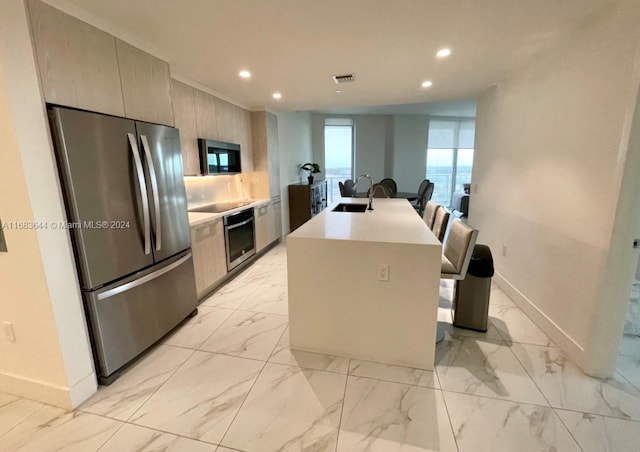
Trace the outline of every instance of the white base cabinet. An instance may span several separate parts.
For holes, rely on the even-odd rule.
[[[272,227],[271,231],[270,242],[280,239],[282,236],[282,209],[280,199],[280,197],[277,197],[276,200],[272,200],[271,204],[272,208]]]
[[[255,208],[254,213],[256,248],[256,252],[259,252],[272,243],[280,238],[282,234],[281,217],[281,204],[279,200],[273,200],[265,205]]]
[[[225,245],[222,219],[217,219],[211,222],[192,227],[191,229],[192,249],[198,299],[218,282],[227,274]]]
[[[256,252],[260,252],[262,250],[270,243],[269,236],[269,232],[271,220],[271,203],[269,202],[268,204],[255,208],[254,211],[255,238]]]

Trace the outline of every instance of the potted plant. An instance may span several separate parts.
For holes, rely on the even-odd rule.
[[[315,163],[306,163],[300,167],[300,168],[309,172],[308,178],[309,184],[312,184],[314,179],[313,174],[318,173],[320,172],[320,168],[319,164]]]

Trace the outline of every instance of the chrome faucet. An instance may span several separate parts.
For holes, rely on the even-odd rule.
[[[356,188],[358,183],[361,178],[366,178],[370,181],[370,186],[368,191],[369,203],[367,210],[371,211],[374,210],[372,205],[373,201],[373,196],[374,192],[373,187],[373,181],[371,176],[367,174],[363,174],[359,176],[358,176],[354,184],[354,192],[357,192]]]
[[[372,192],[372,196],[375,197],[375,193],[379,190],[381,190],[384,197],[388,197],[387,191],[386,190],[384,186],[377,184],[379,185],[374,185]]]

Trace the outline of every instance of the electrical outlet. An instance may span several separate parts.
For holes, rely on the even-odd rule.
[[[378,267],[378,281],[382,281],[386,282],[389,281],[389,264],[379,264]]]
[[[11,343],[16,342],[16,338],[14,328],[12,323],[10,322],[4,321],[3,324],[4,332],[6,341]]]
[[[502,256],[506,257],[507,255],[507,245],[508,244],[504,243],[502,245]]]

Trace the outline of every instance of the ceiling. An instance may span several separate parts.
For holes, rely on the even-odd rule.
[[[440,0],[56,0],[45,0],[50,4],[117,36],[168,61],[174,74],[179,78],[194,81],[238,104],[250,108],[267,108],[278,111],[295,110],[366,112],[365,107],[394,105],[472,99],[557,41],[570,38],[573,32],[611,0],[460,0],[447,2]],[[341,93],[337,94],[332,74],[355,73],[355,82],[340,84]],[[450,47],[453,55],[441,61],[434,55],[440,47]],[[251,80],[240,80],[238,72],[243,69],[251,70]],[[426,90],[420,87],[423,80],[431,80],[434,85]],[[276,101],[271,96],[274,91],[282,92],[282,100]]]
[[[451,117],[466,118],[476,118],[476,100],[462,100],[460,101],[453,101],[422,103],[400,104],[369,106],[351,107],[329,108],[318,110],[311,110],[315,113],[323,113],[341,115],[356,115],[360,114],[377,115],[389,115],[393,114],[414,115],[425,115]]]

